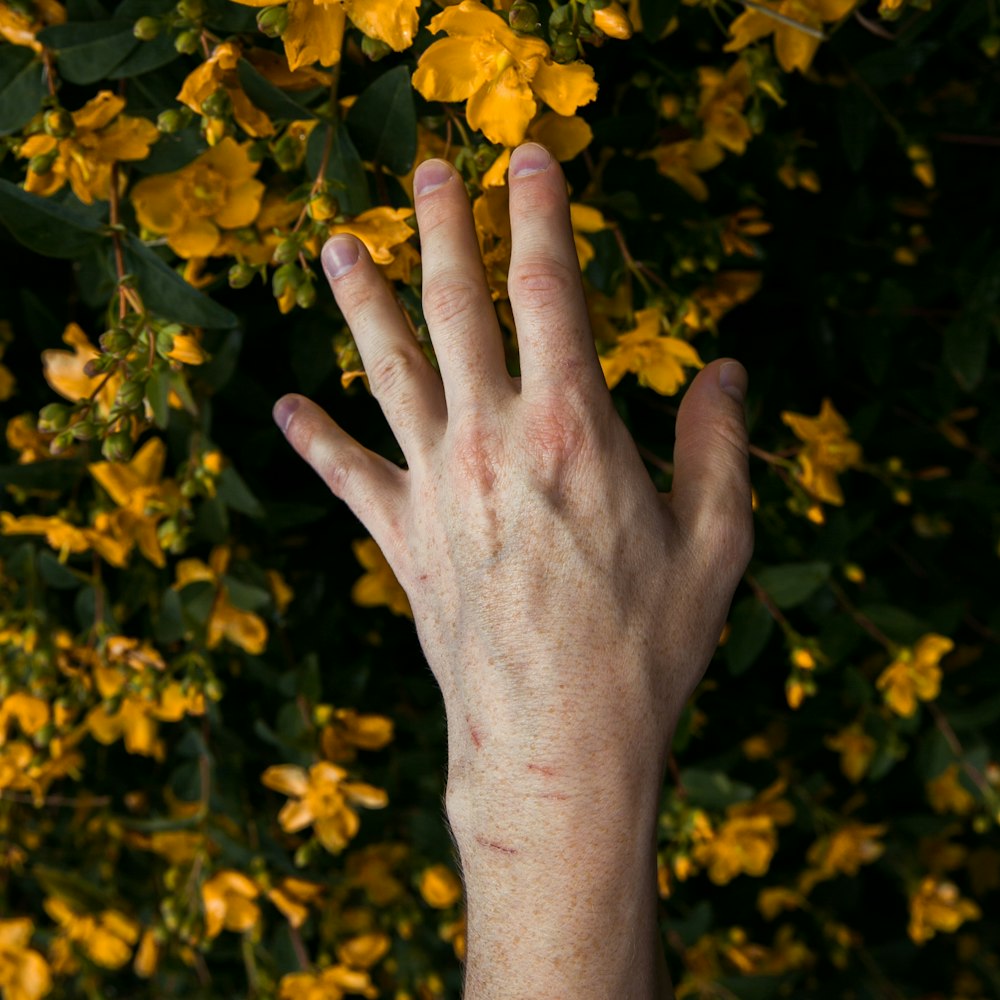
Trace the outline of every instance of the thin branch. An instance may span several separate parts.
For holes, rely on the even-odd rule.
[[[877,36],[890,41],[896,41],[896,36],[882,25],[865,17],[857,8],[854,12],[854,19],[871,33]]]
[[[20,793],[7,789],[0,789],[0,800],[4,800],[24,804],[78,809],[82,808],[97,808],[106,806],[111,804],[112,800],[111,796],[75,797],[58,795],[46,796],[40,800],[27,793]]]
[[[821,29],[810,26],[752,0],[739,0],[744,6],[756,12],[773,19],[785,25],[822,41],[828,41],[828,36]]]

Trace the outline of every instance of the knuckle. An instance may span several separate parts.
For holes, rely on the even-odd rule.
[[[540,305],[563,301],[563,297],[576,290],[580,280],[578,270],[567,265],[552,257],[534,257],[517,263],[511,270],[508,280],[508,284],[511,294],[523,303]]]
[[[583,423],[575,409],[563,400],[549,400],[536,406],[527,420],[524,431],[525,442],[529,454],[546,467],[568,465],[581,452],[585,436]]]
[[[452,451],[456,466],[463,480],[476,488],[482,494],[490,492],[495,484],[499,467],[499,450],[498,433],[482,417],[472,415],[464,417],[453,430]]]
[[[426,284],[422,293],[423,310],[428,323],[432,325],[447,326],[463,320],[471,319],[479,296],[479,289],[448,274],[443,274],[439,277],[431,277]]]
[[[374,360],[366,369],[373,394],[378,398],[384,398],[405,394],[410,390],[424,360],[417,347],[397,347],[387,351]]]

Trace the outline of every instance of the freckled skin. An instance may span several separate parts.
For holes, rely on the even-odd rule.
[[[747,374],[725,359],[708,365],[687,389],[677,417],[673,493],[658,495],[629,434],[613,407],[594,348],[569,220],[565,179],[541,147],[529,145],[513,152],[510,181],[512,253],[508,285],[520,352],[521,379],[510,379],[464,187],[453,167],[438,160],[421,165],[414,180],[423,269],[423,305],[441,374],[421,354],[391,292],[363,248],[355,266],[330,281],[357,342],[375,394],[406,457],[406,471],[361,447],[311,402],[295,395],[279,401],[275,415],[292,445],[364,522],[408,593],[423,650],[442,691],[448,723],[447,813],[462,863],[469,914],[465,1000],[658,1000],[671,995],[657,929],[655,828],[664,767],[678,714],[706,668],[753,544],[743,396]]]

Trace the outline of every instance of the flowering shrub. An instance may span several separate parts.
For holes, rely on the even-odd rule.
[[[428,355],[411,187],[413,166],[430,155],[450,158],[465,179],[512,371],[518,363],[506,282],[510,251],[506,174],[511,148],[527,138],[546,144],[567,170],[576,243],[605,377],[659,487],[670,488],[671,418],[691,372],[725,352],[748,365],[758,549],[709,673],[683,718],[663,795],[659,858],[662,932],[679,997],[857,996],[982,999],[999,996],[1000,837],[997,559],[1000,555],[1000,411],[990,358],[1000,327],[998,10],[989,0],[591,0],[552,1],[264,0],[11,0],[0,4],[0,215],[5,265],[0,280],[0,394],[7,445],[0,467],[0,993],[9,1000],[105,996],[309,998],[458,996],[464,940],[461,889],[440,815],[444,756],[443,714],[409,622],[409,603],[377,547],[278,439],[269,404],[291,388],[312,394],[368,446],[400,458],[367,388],[359,356],[317,268],[328,235],[351,232],[368,245]]]

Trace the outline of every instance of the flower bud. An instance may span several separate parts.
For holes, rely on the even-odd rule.
[[[298,240],[294,237],[289,237],[284,239],[278,244],[273,253],[273,259],[276,263],[283,264],[288,264],[294,262],[298,257],[300,250],[300,246]]]
[[[566,4],[555,8],[549,18],[549,29],[550,35],[554,38],[561,32],[566,31],[572,26],[572,11],[570,5]]]
[[[131,458],[133,447],[131,435],[120,430],[108,436],[102,444],[102,454],[107,461],[118,463],[126,462]]]
[[[203,0],[179,0],[176,9],[177,13],[183,18],[190,21],[198,21],[203,17],[205,10]]]
[[[75,440],[82,441],[94,439],[98,433],[98,426],[91,418],[85,417],[72,425],[71,430]]]
[[[75,124],[72,115],[64,109],[59,108],[50,110],[44,115],[43,124],[44,131],[50,136],[57,138],[62,138],[72,135],[75,130]]]
[[[981,39],[980,44],[980,49],[987,58],[995,60],[1000,53],[1000,35],[996,34],[989,34]]]
[[[534,33],[540,30],[541,26],[538,9],[535,5],[527,0],[515,0],[508,13],[508,20],[511,27],[516,31],[524,33]]]
[[[175,50],[182,54],[192,54],[199,50],[201,33],[195,30],[187,30],[178,34],[174,41]]]
[[[264,8],[257,16],[256,23],[259,30],[268,37],[273,38],[281,37],[288,25],[288,14],[286,6],[273,6]]]
[[[106,353],[121,357],[127,354],[134,344],[133,339],[129,333],[121,328],[108,330],[99,337],[100,346]]]
[[[58,156],[58,150],[54,149],[46,153],[36,155],[30,158],[28,164],[29,170],[36,174],[47,174],[52,168],[54,162]]]
[[[117,360],[107,355],[99,355],[98,357],[92,358],[86,362],[83,368],[83,373],[90,378],[94,378],[107,372],[116,362]]]
[[[296,289],[296,304],[301,308],[306,309],[310,308],[315,304],[316,298],[316,292],[315,287],[312,281],[306,281]]]
[[[145,396],[145,385],[137,381],[130,381],[123,384],[119,390],[115,401],[118,406],[127,409],[136,409],[141,406]]]
[[[618,2],[615,0],[606,6],[594,10],[593,19],[593,25],[606,36],[620,40],[627,40],[633,35],[633,28],[627,13]]]
[[[287,287],[297,288],[303,279],[300,270],[295,264],[287,263],[276,269],[272,277],[272,289],[275,297],[280,297]]]
[[[151,41],[158,37],[162,26],[160,21],[156,18],[149,16],[145,16],[138,19],[133,26],[133,35],[137,38],[143,41]]]
[[[161,133],[168,134],[172,134],[177,132],[184,128],[187,123],[185,114],[181,111],[177,109],[167,109],[158,115],[156,123],[158,129]]]
[[[579,55],[578,45],[575,36],[568,32],[563,32],[555,36],[552,46],[553,59],[560,63],[565,63],[573,61],[577,59]]]
[[[335,199],[324,193],[320,193],[311,198],[308,204],[308,213],[311,218],[318,221],[325,221],[334,217],[340,209],[338,203]]]
[[[45,406],[40,410],[38,418],[38,430],[44,433],[63,430],[69,424],[70,410],[64,404],[52,403]]]
[[[294,170],[300,162],[302,153],[301,144],[290,135],[285,135],[273,146],[273,155],[277,164],[282,171]]]
[[[256,269],[245,263],[236,263],[230,267],[228,274],[228,282],[231,288],[240,289],[248,286],[252,281],[256,273]]]
[[[67,429],[58,433],[49,446],[49,450],[51,454],[57,456],[65,453],[73,446],[74,438],[72,431]]]
[[[366,35],[363,36],[361,45],[362,51],[372,62],[377,62],[384,58],[392,52],[391,47],[381,40]]]
[[[232,109],[232,103],[229,95],[224,88],[219,88],[210,95],[202,102],[201,113],[211,118],[223,118],[230,114]]]

